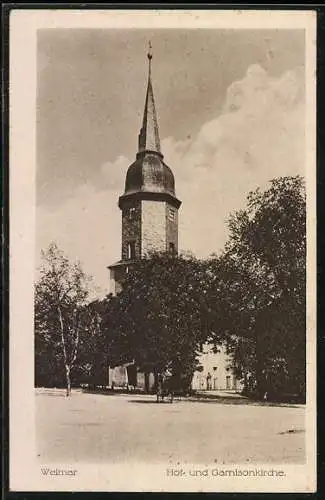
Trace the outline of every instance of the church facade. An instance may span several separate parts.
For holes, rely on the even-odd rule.
[[[205,343],[202,347],[202,351],[198,357],[202,369],[194,372],[192,383],[192,389],[198,391],[241,391],[243,388],[243,384],[235,375],[232,368],[232,358],[227,354],[225,345],[220,345],[218,348],[218,352],[214,352],[213,346]]]
[[[108,267],[110,271],[110,284],[111,292],[115,295],[121,291],[123,278],[128,271],[129,267],[152,251],[178,253],[178,212],[182,202],[176,197],[174,176],[172,171],[166,164],[161,150],[157,117],[151,76],[152,55],[149,51],[148,56],[149,67],[147,87],[142,125],[138,138],[138,149],[135,160],[129,167],[126,176],[124,193],[118,198],[118,205],[121,211],[122,226],[121,259]],[[195,373],[193,379],[193,388],[198,390],[209,389],[210,365],[212,370],[219,364],[219,381],[216,389],[234,389],[233,375],[229,386],[229,369],[224,360],[222,354],[213,360],[207,358],[206,352],[202,352],[201,359],[203,371]],[[148,391],[153,387],[154,381],[153,374],[144,374],[139,372],[133,364],[109,368],[109,386],[120,387],[133,386]],[[227,375],[221,376],[221,370],[227,371]],[[206,345],[205,350],[210,350]]]

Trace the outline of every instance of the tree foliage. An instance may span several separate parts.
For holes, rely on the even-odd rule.
[[[207,287],[205,267],[201,262],[190,256],[184,257],[165,254],[153,254],[147,258],[140,260],[130,268],[124,279],[122,292],[115,298],[111,304],[112,309],[103,322],[103,326],[111,337],[111,361],[117,364],[134,361],[141,370],[156,373],[163,370],[168,366],[176,373],[188,381],[191,376],[196,365],[196,356],[198,347],[205,334],[202,318],[203,299]]]
[[[156,373],[170,367],[181,385],[189,386],[195,369],[201,344],[209,340],[217,348],[223,341],[232,357],[235,374],[244,381],[245,389],[262,398],[264,394],[297,393],[302,400],[305,396],[306,357],[306,216],[304,182],[301,177],[283,177],[272,181],[265,191],[257,190],[249,194],[246,208],[232,215],[229,220],[229,239],[222,254],[202,261],[189,254],[181,256],[155,253],[130,265],[119,296],[89,302],[88,281],[79,264],[72,264],[54,244],[43,255],[43,265],[36,288],[35,312],[36,354],[36,375],[38,383],[50,375],[60,385],[65,378],[69,394],[72,372],[76,381],[98,384],[105,383],[107,367],[132,362],[142,371]]]
[[[89,307],[87,307],[88,289],[89,280],[82,270],[79,263],[70,263],[56,244],[52,243],[47,250],[42,252],[42,266],[40,270],[40,275],[35,288],[35,320],[36,384],[47,378],[49,373],[53,375],[54,380],[61,384],[64,378],[66,382],[67,396],[71,390],[71,374],[77,359],[81,333],[85,331],[85,325],[90,323]]]
[[[227,340],[228,350],[234,355],[234,364],[237,371],[245,380],[249,377],[259,396],[265,393],[294,392],[303,398],[305,394],[305,361],[306,329],[305,306],[306,220],[304,183],[300,177],[284,177],[272,181],[270,187],[264,192],[257,190],[249,194],[247,208],[231,216],[229,222],[230,237],[223,255],[218,259],[212,259],[209,264],[213,283],[209,294],[210,306],[213,310],[214,336],[216,341],[222,337]]]

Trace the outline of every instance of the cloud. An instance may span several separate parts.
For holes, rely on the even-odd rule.
[[[128,167],[132,161],[124,156],[120,156],[113,162],[107,162],[102,165],[100,169],[100,173],[98,177],[91,182],[99,189],[103,189],[113,191],[115,191],[115,195],[125,188],[124,187],[125,179]]]
[[[202,257],[222,248],[227,238],[226,220],[231,212],[245,205],[245,200],[249,191],[259,186],[266,187],[268,181],[278,176],[304,174],[304,75],[301,68],[284,73],[280,78],[271,78],[260,65],[254,65],[249,67],[244,78],[230,85],[222,111],[215,119],[203,125],[196,138],[191,142],[174,143],[170,137],[163,144],[167,163],[172,166],[176,179],[177,194],[183,202],[180,217],[180,244],[182,248],[190,249]]]
[[[202,126],[196,137],[182,141],[176,141],[171,137],[164,139],[162,145],[166,163],[172,168],[175,176],[177,195],[182,201],[179,232],[181,249],[191,251],[201,258],[222,249],[227,237],[226,220],[231,212],[244,206],[247,193],[258,186],[265,187],[268,181],[278,176],[304,174],[305,141],[304,134],[304,74],[302,68],[287,72],[277,78],[272,77],[260,66],[256,64],[249,67],[243,79],[229,85],[223,109],[217,113],[215,118]],[[109,291],[109,274],[106,266],[120,258],[121,219],[117,203],[118,196],[123,192],[126,171],[132,160],[120,156],[115,162],[106,163],[102,166],[100,175],[76,191],[71,199],[54,211],[38,208],[37,232],[38,236],[37,243],[38,249],[46,247],[51,240],[55,240],[72,259],[79,258],[87,272],[93,275],[96,283],[102,291]],[[189,136],[193,133],[189,124]]]
[[[102,295],[109,292],[109,272],[107,266],[118,260],[120,255],[120,214],[117,205],[117,195],[114,191],[97,190],[92,185],[88,184],[79,188],[71,199],[57,209],[52,211],[42,208],[38,208],[37,221],[37,244],[38,258],[40,249],[47,247],[51,241],[56,241],[59,246],[72,261],[78,260],[82,263],[84,270],[94,278],[94,283],[98,289],[98,294]]]

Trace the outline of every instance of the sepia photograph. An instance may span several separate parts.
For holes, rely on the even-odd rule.
[[[29,434],[33,471],[21,488],[36,490],[111,491],[314,491],[315,485],[315,290],[315,113],[313,97],[315,93],[315,19],[312,12],[265,12],[161,13],[93,12],[52,12],[34,12],[33,38],[32,93],[33,114],[25,121],[34,127],[21,143],[34,143],[30,156],[13,141],[26,167],[11,203],[17,208],[12,220],[22,229],[11,259],[20,267],[19,250],[31,250],[26,289],[30,291],[27,316],[19,312],[20,329],[13,320],[11,339],[13,380],[11,394],[15,424],[19,421],[18,371],[19,339],[25,334],[26,352],[26,384],[30,409],[21,433]],[[14,66],[15,90],[23,85]],[[17,312],[22,291],[11,298]],[[13,466],[16,479],[23,469]],[[23,18],[16,17],[16,34]]]

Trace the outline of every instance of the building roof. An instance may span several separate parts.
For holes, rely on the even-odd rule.
[[[109,269],[125,267],[129,266],[135,263],[137,261],[133,260],[120,260],[106,267]]]
[[[138,152],[136,156],[136,160],[131,164],[127,172],[124,193],[120,198],[119,204],[123,203],[124,198],[134,194],[147,193],[152,193],[153,195],[158,193],[167,195],[174,198],[180,204],[175,195],[175,182],[172,170],[164,163],[161,151],[157,115],[155,105],[151,75],[151,69],[152,53],[149,51],[148,56],[149,66],[147,87],[143,119],[138,141]]]
[[[174,176],[171,170],[163,161],[161,157],[154,153],[146,152],[144,155],[138,156],[134,163],[129,168],[127,172],[125,184],[125,195],[126,195],[141,191],[152,192],[163,192],[175,196],[175,185]]]
[[[151,66],[152,54],[148,53],[149,68],[148,75],[148,79],[147,88],[143,118],[142,125],[139,136],[138,141],[138,149],[139,153],[141,152],[150,151],[160,153],[160,140],[159,135],[157,115],[155,105],[152,83],[151,78]]]

